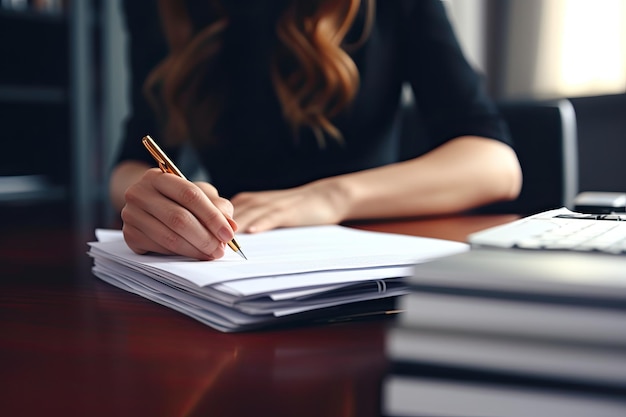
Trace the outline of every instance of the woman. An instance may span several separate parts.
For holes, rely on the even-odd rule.
[[[124,5],[129,33],[132,71],[132,116],[128,121],[120,155],[111,177],[110,190],[113,203],[121,212],[126,242],[136,253],[180,254],[200,259],[219,259],[236,231],[260,232],[280,227],[341,223],[346,220],[428,215],[458,212],[493,202],[516,198],[521,186],[521,172],[505,126],[484,91],[481,80],[464,58],[440,0],[264,0],[128,2]],[[159,171],[140,141],[143,135],[151,133],[172,157],[184,143],[190,143],[212,181],[191,183]],[[428,152],[407,159],[398,152],[396,123],[402,85],[411,85],[429,142]]]

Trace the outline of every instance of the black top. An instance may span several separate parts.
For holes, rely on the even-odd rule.
[[[287,188],[299,185],[321,178],[388,164],[407,157],[399,154],[397,120],[402,84],[411,84],[420,113],[421,132],[427,132],[430,149],[458,136],[473,135],[486,137],[510,143],[507,129],[484,89],[482,77],[473,70],[464,57],[440,0],[383,0],[377,2],[376,20],[367,42],[352,55],[360,73],[360,89],[353,104],[333,121],[343,134],[344,146],[328,138],[326,148],[320,148],[312,132],[304,132],[295,142],[283,117],[269,77],[269,48],[275,37],[272,24],[255,13],[237,13],[227,30],[225,47],[237,53],[226,56],[234,62],[231,75],[238,82],[232,92],[233,111],[226,112],[221,134],[228,139],[220,145],[200,150],[199,157],[221,195],[228,198],[240,191],[248,191]],[[141,160],[155,164],[140,142],[143,135],[150,134],[159,142],[158,124],[141,91],[146,75],[168,52],[161,30],[155,2],[124,1],[124,8],[129,36],[132,95],[132,114],[127,121],[119,161],[129,159]],[[177,150],[165,149],[175,157]],[[281,3],[271,0],[256,4]],[[414,136],[415,142],[426,139]],[[193,15],[197,21],[199,13]]]

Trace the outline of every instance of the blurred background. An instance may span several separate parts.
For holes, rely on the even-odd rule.
[[[2,143],[0,171],[0,212],[3,226],[41,222],[82,227],[107,226],[114,217],[107,201],[108,176],[121,134],[122,124],[129,110],[127,96],[126,43],[119,0],[0,0],[0,120]],[[626,0],[444,0],[462,45],[471,63],[485,75],[489,91],[496,100],[540,100],[560,98],[570,98],[578,118],[579,191],[626,191],[626,165],[623,160],[626,150]]]

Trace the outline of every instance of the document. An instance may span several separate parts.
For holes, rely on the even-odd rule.
[[[466,251],[470,247],[464,243],[437,239],[367,231],[335,225],[279,229],[257,234],[241,234],[236,237],[249,260],[245,260],[229,251],[222,259],[211,261],[199,261],[179,256],[139,255],[130,250],[123,239],[121,231],[96,230],[98,241],[89,243],[89,255],[94,258],[93,274],[112,284],[189,315],[221,331],[237,331],[270,325],[282,318],[348,304],[393,297],[407,292],[404,278],[411,275],[415,264]]]

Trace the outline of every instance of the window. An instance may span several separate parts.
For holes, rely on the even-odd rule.
[[[535,82],[533,88],[539,95],[576,96],[626,92],[626,0],[552,0],[541,2],[542,7],[537,65],[535,69]]]

